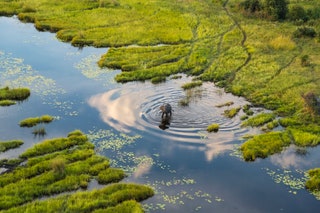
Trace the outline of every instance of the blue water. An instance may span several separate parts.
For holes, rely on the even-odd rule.
[[[111,158],[113,165],[125,169],[129,176],[123,181],[148,184],[156,189],[155,196],[143,202],[145,209],[151,212],[219,212],[320,212],[320,201],[303,188],[304,172],[311,168],[320,167],[319,148],[308,148],[305,155],[298,155],[295,147],[290,147],[283,153],[249,163],[242,160],[236,148],[245,141],[241,136],[260,132],[255,129],[245,129],[240,127],[240,115],[232,119],[225,118],[222,114],[226,108],[215,107],[228,101],[233,101],[235,106],[241,106],[247,103],[243,98],[235,97],[210,83],[205,83],[200,90],[194,91],[194,98],[187,107],[179,106],[179,100],[186,96],[180,85],[191,80],[185,76],[177,80],[169,80],[165,84],[154,85],[149,82],[135,82],[124,84],[117,84],[113,79],[119,70],[98,69],[96,62],[108,49],[100,49],[89,47],[79,49],[55,39],[55,34],[36,31],[33,25],[21,23],[15,18],[4,18],[0,19],[0,86],[20,87],[25,86],[30,88],[32,95],[27,101],[13,106],[0,108],[0,140],[22,139],[25,143],[20,148],[0,154],[0,159],[18,156],[22,151],[46,138],[64,137],[71,131],[78,129],[87,134],[96,147],[97,152]],[[31,134],[32,129],[20,128],[18,124],[23,118],[39,116],[43,114],[55,115],[55,121],[45,126],[47,133],[45,137],[35,137]],[[161,117],[159,106],[166,102],[170,102],[174,109],[173,116],[168,129],[164,130],[160,129]],[[220,123],[220,132],[208,134],[205,130],[210,123]],[[92,182],[89,189],[102,187]]]

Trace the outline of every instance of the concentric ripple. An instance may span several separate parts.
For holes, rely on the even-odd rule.
[[[170,139],[170,140],[182,142],[202,143],[209,139],[220,142],[233,140],[236,136],[243,133],[248,130],[241,129],[239,115],[232,119],[224,117],[223,112],[227,109],[245,105],[247,102],[243,99],[224,92],[221,88],[217,88],[211,83],[205,83],[200,87],[185,92],[181,87],[184,83],[191,82],[190,78],[184,77],[178,80],[170,80],[163,84],[154,85],[150,83],[128,83],[123,85],[119,88],[100,94],[94,96],[89,99],[90,106],[97,108],[104,122],[117,130],[129,132],[135,129],[144,131],[149,134]],[[165,103],[170,103],[173,109],[173,113],[171,119],[162,119],[159,107]],[[206,127],[213,123],[218,123],[220,128],[218,133],[206,133]],[[186,107],[179,104],[181,100],[189,96],[189,103]],[[228,102],[234,102],[232,106],[218,107],[217,106]]]

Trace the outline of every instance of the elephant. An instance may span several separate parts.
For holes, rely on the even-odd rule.
[[[160,110],[162,111],[162,115],[161,117],[163,118],[165,114],[166,116],[167,117],[171,117],[172,115],[172,110],[173,112],[171,105],[167,103],[165,105],[164,103],[161,107],[160,105]]]

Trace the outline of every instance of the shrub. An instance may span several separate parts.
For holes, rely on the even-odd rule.
[[[299,38],[306,37],[312,38],[316,37],[317,34],[315,30],[313,29],[315,28],[310,27],[302,26],[304,27],[300,27],[295,31],[294,31],[293,35],[295,38]]]
[[[283,20],[286,18],[288,11],[288,1],[286,0],[265,0],[264,5],[264,9],[270,17],[272,17],[273,20]]]
[[[302,67],[310,66],[310,64],[311,64],[309,55],[304,55],[300,57],[300,62]]]
[[[219,128],[219,124],[215,123],[213,124],[212,124],[207,127],[207,131],[210,132],[218,132]]]
[[[289,11],[288,16],[289,20],[293,21],[297,21],[301,20],[305,22],[309,19],[308,18],[307,14],[305,10],[302,6],[298,5],[295,5],[290,8],[289,7]]]
[[[253,13],[254,13],[261,10],[262,8],[262,7],[259,0],[245,0],[245,1],[240,3],[239,5],[241,9],[243,9],[248,12]]]
[[[302,99],[303,97],[305,111],[313,116],[319,114],[320,114],[320,98],[312,91],[302,95]]]

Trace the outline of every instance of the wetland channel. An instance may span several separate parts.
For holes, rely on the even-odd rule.
[[[20,139],[25,142],[21,147],[0,154],[0,159],[16,157],[25,149],[47,138],[63,137],[73,130],[78,129],[87,134],[99,153],[111,159],[113,166],[123,168],[129,175],[122,181],[147,184],[155,188],[156,195],[142,203],[148,212],[291,212],[318,212],[320,208],[320,201],[304,189],[305,171],[320,166],[319,147],[307,148],[302,154],[294,147],[290,147],[280,154],[248,163],[241,158],[238,148],[245,140],[242,136],[259,133],[257,129],[241,128],[240,114],[231,119],[223,116],[223,111],[229,107],[215,107],[230,101],[234,102],[233,107],[242,106],[248,103],[245,99],[231,95],[210,83],[204,83],[202,87],[194,91],[193,98],[188,106],[180,106],[179,101],[186,95],[181,86],[192,79],[186,76],[160,84],[152,84],[148,81],[119,84],[112,80],[119,70],[100,69],[95,62],[109,49],[86,47],[79,49],[55,39],[55,34],[37,31],[32,24],[25,24],[14,18],[0,17],[0,87],[27,87],[31,89],[31,95],[28,100],[13,106],[0,108],[0,133],[2,141]],[[28,117],[36,117],[45,114],[49,114],[55,117],[55,121],[45,126],[47,134],[43,137],[33,137],[32,130],[19,127],[19,121]],[[163,130],[158,126],[162,123],[159,106],[164,103],[170,103],[174,109],[173,116],[168,129]],[[221,126],[217,133],[206,133],[206,127],[212,123],[217,123]],[[89,189],[100,187],[97,183],[91,182]]]

